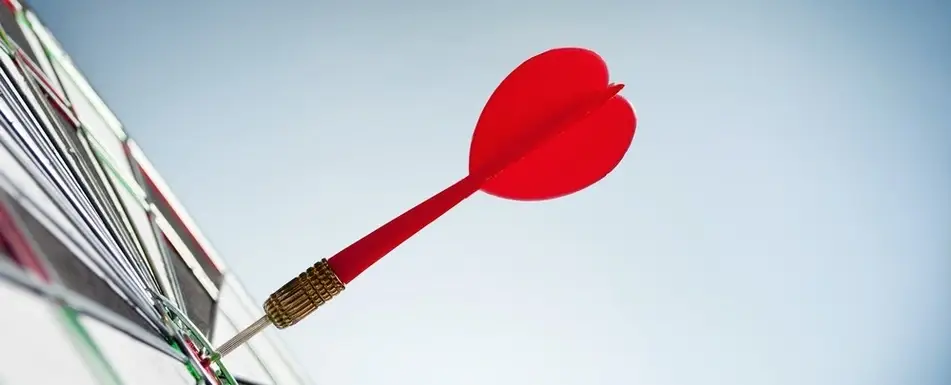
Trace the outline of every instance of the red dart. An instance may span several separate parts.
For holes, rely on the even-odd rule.
[[[635,134],[636,118],[632,106],[618,93],[624,85],[609,83],[607,67],[602,58],[594,52],[583,48],[559,48],[544,52],[525,61],[506,77],[492,94],[482,112],[474,132],[469,155],[469,173],[459,181],[387,223],[326,260],[319,262],[270,296],[265,305],[265,316],[218,349],[220,354],[226,354],[271,323],[282,329],[294,324],[343,290],[344,286],[395,248],[477,191],[513,200],[536,201],[556,198],[579,191],[601,180],[617,166],[629,148]]]

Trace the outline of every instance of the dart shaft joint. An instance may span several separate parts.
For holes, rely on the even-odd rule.
[[[297,323],[318,308],[343,291],[345,287],[330,267],[327,260],[323,259],[284,285],[268,297],[264,304],[264,310],[268,319],[279,329],[284,329]]]

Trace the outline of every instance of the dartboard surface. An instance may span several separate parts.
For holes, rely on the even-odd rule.
[[[124,384],[147,385],[202,384],[310,384],[271,331],[219,359],[212,350],[262,314],[203,235],[136,143],[126,134],[123,125],[93,89],[36,14],[17,0],[5,0],[0,10],[0,236],[0,303],[4,307],[0,323],[0,384]]]

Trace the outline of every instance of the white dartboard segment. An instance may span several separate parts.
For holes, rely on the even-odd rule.
[[[0,352],[0,384],[9,385],[66,384],[83,385],[100,385],[87,360],[81,354],[73,342],[75,338],[64,322],[62,309],[47,300],[0,279],[0,302],[4,308],[3,315],[0,319],[0,339],[4,347]]]
[[[138,341],[106,324],[88,317],[80,317],[81,322],[96,342],[105,359],[111,363],[114,369],[125,384],[146,385],[190,385],[194,383],[194,379],[188,374],[183,363]]]

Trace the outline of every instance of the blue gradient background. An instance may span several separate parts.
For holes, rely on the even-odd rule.
[[[487,96],[506,73],[530,55],[555,46],[578,45],[599,50],[638,111],[641,123],[631,152],[615,172],[594,188],[561,200],[537,204],[512,203],[481,195],[469,200],[355,281],[344,297],[282,335],[320,385],[454,384],[835,385],[943,385],[951,382],[951,4],[946,1],[479,1],[475,2],[399,1],[93,1],[33,0],[32,5],[144,149],[254,296],[261,298],[316,259],[328,256],[464,174],[470,131]]]

